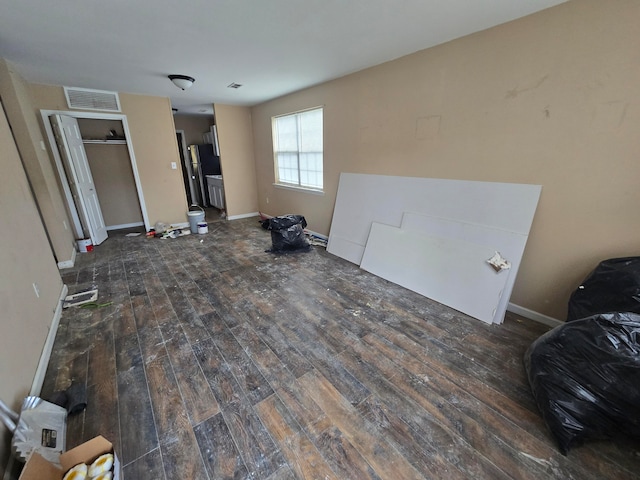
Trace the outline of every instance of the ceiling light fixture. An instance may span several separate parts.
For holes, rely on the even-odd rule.
[[[168,77],[179,89],[185,90],[191,87],[196,80],[192,77],[184,75],[168,75]]]

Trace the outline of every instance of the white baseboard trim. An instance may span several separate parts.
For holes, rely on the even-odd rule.
[[[510,302],[508,305],[507,310],[526,318],[551,327],[556,327],[565,323],[559,320],[520,306]]]
[[[228,220],[234,220],[247,218],[256,217],[260,215],[259,212],[252,212],[250,213],[243,214],[237,215],[235,215],[227,217]]]
[[[68,289],[67,285],[63,284],[60,296],[49,330],[41,355],[31,388],[30,395],[35,396],[39,396],[41,391],[49,361],[53,347],[62,312],[62,308],[63,302],[68,293]]]
[[[70,260],[62,261],[57,263],[58,268],[61,269],[73,268],[77,254],[77,251],[74,244],[71,254],[71,258]]]
[[[59,270],[71,268],[73,268],[74,264],[75,263],[71,260],[67,260],[69,261],[58,262],[57,265]]]
[[[324,235],[308,229],[303,230],[308,234],[326,241],[328,241],[328,236]]]
[[[123,229],[130,228],[132,228],[140,226],[144,226],[144,222],[136,222],[132,223],[107,226],[106,229],[107,231]]]

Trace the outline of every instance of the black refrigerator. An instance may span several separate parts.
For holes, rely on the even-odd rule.
[[[190,158],[191,173],[189,172],[191,177],[190,181],[191,197],[193,202],[203,207],[207,207],[212,205],[208,194],[206,175],[221,175],[220,160],[219,156],[214,155],[213,145],[209,144],[195,144],[188,147]]]

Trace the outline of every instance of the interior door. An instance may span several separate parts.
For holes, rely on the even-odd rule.
[[[192,145],[188,147],[191,163],[190,167],[191,179],[190,183],[192,203],[204,207],[204,185],[201,178],[200,159],[197,145]]]
[[[188,206],[192,204],[191,186],[190,163],[186,157],[186,147],[184,143],[184,131],[176,130],[176,136],[178,145],[178,149],[181,162],[181,169],[183,176],[183,183],[184,183]]]
[[[68,174],[68,179],[76,204],[79,208],[83,226],[88,232],[93,244],[98,245],[107,239],[108,235],[85,151],[77,121],[75,118],[58,114],[50,116],[52,125],[63,161]]]

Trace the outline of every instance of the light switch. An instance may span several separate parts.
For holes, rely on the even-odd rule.
[[[175,162],[171,162],[171,168],[175,170],[176,168],[177,170],[177,163]]]

